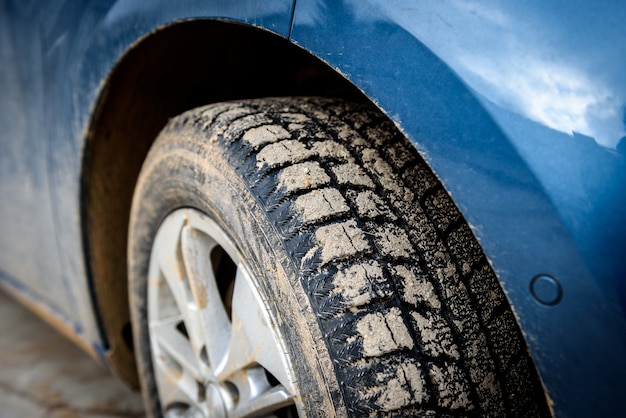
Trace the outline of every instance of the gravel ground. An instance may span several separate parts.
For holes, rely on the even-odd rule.
[[[140,417],[144,416],[140,394],[131,391],[115,378],[110,373],[44,322],[0,290],[0,418],[15,418],[19,417],[38,418],[59,418],[80,417],[93,418],[116,417]]]

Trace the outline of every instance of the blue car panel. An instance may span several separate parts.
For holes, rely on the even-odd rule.
[[[3,43],[1,51],[3,67],[0,76],[0,89],[8,94],[0,102],[1,125],[9,128],[0,144],[1,195],[10,197],[0,208],[0,229],[6,238],[0,241],[0,276],[12,287],[41,302],[57,317],[103,352],[103,340],[93,309],[90,283],[85,280],[87,276],[81,236],[80,191],[82,157],[89,118],[107,77],[121,57],[140,40],[159,28],[186,20],[210,17],[257,26],[284,36],[289,34],[293,3],[289,0],[279,0],[259,5],[254,1],[231,2],[210,2],[196,1],[176,2],[109,1],[91,2],[57,1],[40,6],[38,2],[2,1],[0,18]]]
[[[626,168],[623,154],[625,65],[626,29],[620,22],[626,10],[613,4],[594,10],[590,21],[588,6],[570,3],[555,12],[557,5],[449,2],[339,2],[298,1],[292,35],[294,42],[312,51],[356,84],[399,125],[435,170],[472,227],[499,276],[517,314],[558,415],[609,414],[619,408],[626,369],[626,325],[623,318],[625,269],[622,260],[626,242]],[[547,301],[533,295],[533,279],[547,276]],[[540,281],[534,281],[535,293],[542,293]],[[585,23],[585,31],[576,31]]]

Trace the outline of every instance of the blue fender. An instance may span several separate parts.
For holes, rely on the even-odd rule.
[[[619,412],[626,386],[625,268],[622,261],[626,245],[626,172],[623,153],[626,53],[625,7],[609,2],[598,7],[582,2],[526,2],[519,4],[498,2],[356,1],[297,1],[291,40],[312,52],[353,82],[400,127],[441,179],[479,239],[498,276],[518,318],[557,415],[570,416],[610,415]]]
[[[285,37],[289,34],[293,10],[293,0],[277,0],[260,3],[252,0],[207,2],[202,0],[170,1],[113,0],[95,1],[58,0],[42,3],[32,0],[2,0],[0,4],[0,90],[3,94],[0,101],[0,194],[4,197],[0,209],[0,281],[44,308],[49,315],[66,324],[68,330],[93,346],[97,352],[106,353],[96,314],[85,262],[81,221],[81,167],[91,114],[98,101],[104,96],[107,76],[128,50],[158,29],[188,20],[212,18],[256,26]]]

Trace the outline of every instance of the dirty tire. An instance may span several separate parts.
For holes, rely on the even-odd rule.
[[[215,220],[232,239],[256,275],[281,330],[297,377],[300,410],[310,416],[549,416],[545,395],[510,307],[474,235],[435,176],[388,119],[372,108],[339,101],[313,98],[285,98],[223,103],[194,109],[172,120],[159,136],[144,165],[134,197],[129,250],[132,306],[140,368],[152,414],[159,415],[149,352],[149,336],[145,324],[146,275],[151,245],[160,222],[175,209],[192,206]]]

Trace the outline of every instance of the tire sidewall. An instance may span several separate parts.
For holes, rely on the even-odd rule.
[[[152,363],[147,313],[147,280],[150,255],[154,239],[161,223],[171,212],[183,208],[193,208],[212,218],[231,239],[258,282],[258,289],[279,329],[295,375],[296,385],[300,394],[296,402],[302,406],[300,413],[307,416],[346,416],[333,367],[312,309],[298,278],[297,270],[290,260],[279,235],[274,230],[265,214],[252,195],[225,161],[224,154],[218,145],[200,140],[196,132],[184,132],[170,129],[163,132],[153,147],[145,163],[134,195],[129,238],[129,280],[130,302],[138,364],[148,416],[161,416],[161,411]]]

